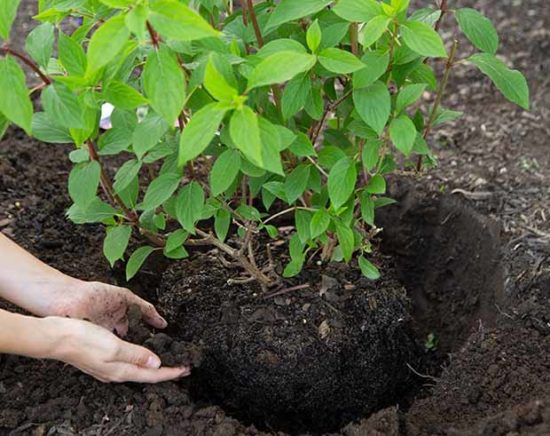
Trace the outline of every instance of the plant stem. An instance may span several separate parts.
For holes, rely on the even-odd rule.
[[[449,57],[446,64],[443,78],[440,84],[433,107],[431,112],[423,135],[424,139],[427,139],[431,132],[436,119],[438,110],[440,106],[447,86],[450,78],[450,73],[455,61],[458,47],[458,40],[454,40]],[[419,155],[417,163],[417,171],[421,171],[422,167],[423,157]]]
[[[148,20],[146,23],[146,26],[149,33],[151,40],[151,42],[156,51],[159,47],[159,39],[157,34],[152,26]]]
[[[262,48],[264,45],[264,40],[260,29],[254,9],[254,6],[252,0],[246,0],[248,13],[249,13],[253,28],[255,33],[259,48]],[[244,15],[245,11],[243,11]]]
[[[203,238],[198,245],[213,245],[240,263],[244,269],[263,285],[268,286],[273,284],[272,280],[268,277],[258,268],[251,263],[244,254],[240,253],[239,252],[210,234],[198,229],[196,229],[197,234]]]
[[[6,55],[4,54],[9,54],[19,59],[23,62],[35,72],[41,79],[47,86],[52,83],[51,79],[41,71],[39,66],[37,64],[24,54],[18,51],[13,49],[6,45],[0,47],[0,53]]]
[[[436,23],[434,27],[435,31],[439,31],[444,17],[448,11],[448,0],[441,0],[439,7],[441,14]]]
[[[358,24],[353,22],[350,26],[350,33],[351,49],[353,54],[357,56],[358,52]]]

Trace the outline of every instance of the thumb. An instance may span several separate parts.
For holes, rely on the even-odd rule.
[[[146,368],[157,369],[161,367],[161,360],[156,354],[146,348],[129,343],[121,340],[121,344],[114,361],[126,363]]]

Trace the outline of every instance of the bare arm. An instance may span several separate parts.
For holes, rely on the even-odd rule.
[[[0,233],[0,296],[13,303],[43,318],[13,314],[0,309],[0,353],[18,354],[30,357],[56,359],[70,364],[102,381],[113,382],[129,381],[154,383],[189,375],[189,368],[161,368],[160,359],[150,350],[124,341],[111,332],[116,331],[123,336],[128,329],[127,312],[130,305],[137,305],[148,323],[158,328],[166,328],[166,322],[151,304],[138,297],[127,289],[96,282],[87,282],[72,278],[45,264]]]
[[[54,299],[47,297],[56,289],[78,286],[80,281],[64,274],[40,261],[1,233],[0,234],[0,296],[18,306],[34,314],[41,316],[50,315],[56,310],[51,306],[55,303]]]

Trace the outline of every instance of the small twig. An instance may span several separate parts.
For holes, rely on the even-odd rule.
[[[274,284],[272,280],[268,277],[248,260],[246,256],[230,246],[216,238],[214,236],[199,229],[196,229],[196,233],[200,236],[205,244],[212,245],[218,248],[236,260],[246,271],[263,285],[270,286]]]
[[[434,28],[437,32],[439,31],[444,17],[448,11],[448,0],[441,0],[441,2],[439,6],[441,13],[436,23]]]
[[[24,54],[18,51],[13,49],[6,45],[0,47],[0,53],[5,55],[6,54],[10,54],[15,57],[19,59],[32,69],[41,79],[46,86],[52,83],[51,79],[41,71],[39,66],[37,64]]]
[[[306,284],[299,285],[283,289],[279,291],[274,292],[265,296],[264,295],[264,299],[268,299],[273,297],[282,295],[295,291],[310,288],[310,284],[306,282]]]
[[[423,138],[427,139],[430,134],[437,116],[437,113],[440,106],[447,86],[450,78],[450,73],[455,61],[458,47],[458,40],[454,40],[449,57],[446,64],[445,69],[444,75],[437,92],[436,99],[433,106],[429,119],[424,131]],[[422,167],[423,157],[419,155],[417,163],[417,172],[421,171]]]
[[[438,379],[430,375],[422,374],[417,371],[408,363],[406,363],[406,365],[409,369],[412,372],[416,375],[422,378],[429,379],[435,382],[436,384],[439,380]]]

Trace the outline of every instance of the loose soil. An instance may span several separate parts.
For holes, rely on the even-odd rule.
[[[285,283],[281,288],[265,295],[257,284],[228,285],[228,272],[216,257],[204,255],[193,260],[172,265],[166,272],[161,283],[159,307],[168,317],[174,336],[203,345],[204,357],[192,380],[191,391],[197,399],[214,401],[245,422],[251,422],[263,429],[277,429],[297,433],[304,431],[326,432],[337,429],[360,416],[397,402],[416,385],[416,377],[406,365],[423,370],[422,360],[424,353],[421,342],[415,339],[406,290],[395,278],[389,258],[380,257],[377,263],[384,262],[384,276],[379,282],[373,282],[363,278],[358,270],[338,264],[306,270],[298,277]],[[290,291],[285,290],[308,283],[308,288]],[[274,259],[280,258],[281,253],[275,253]]]
[[[388,395],[384,410],[362,415],[333,434],[352,435],[461,435],[550,434],[550,156],[548,152],[550,110],[548,73],[550,65],[550,18],[544,0],[459,0],[457,5],[478,7],[498,23],[502,39],[502,57],[527,73],[533,96],[532,112],[526,114],[507,104],[478,72],[461,66],[453,75],[447,107],[467,112],[464,120],[438,130],[433,144],[441,166],[413,184],[415,191],[395,180],[392,190],[401,203],[385,212],[379,223],[386,228],[381,263],[391,269],[411,300],[411,325],[419,341],[434,333],[438,351],[424,353],[433,358],[407,368],[415,381],[403,395]],[[254,416],[249,409],[236,412],[223,396],[223,380],[202,376],[212,370],[202,330],[198,332],[197,313],[186,313],[187,320],[172,325],[166,336],[135,323],[130,340],[152,347],[167,364],[190,360],[197,368],[190,379],[153,386],[102,384],[60,363],[7,356],[0,357],[0,434],[166,435],[244,435],[275,434],[267,425],[286,427],[271,416]],[[95,226],[74,226],[62,217],[69,203],[65,187],[70,165],[65,156],[68,148],[29,141],[19,130],[11,129],[0,145],[0,230],[45,261],[67,273],[86,279],[100,280],[129,287],[158,304],[170,280],[191,267],[198,258],[165,271],[167,263],[153,257],[138,277],[126,285],[120,270],[111,271],[101,253],[103,230]],[[294,320],[301,302],[311,298],[313,310],[323,310],[318,281],[308,277],[314,288],[287,295],[277,305],[274,299],[263,314],[281,313]],[[215,291],[204,286],[200,303],[214,310]],[[321,318],[309,317],[310,337],[318,337]],[[247,302],[252,289],[234,290],[234,301]],[[237,329],[211,343],[219,349],[229,337],[240,337]],[[235,319],[243,332],[250,327],[244,314],[237,313]],[[197,274],[182,278],[199,290]],[[35,1],[22,1],[26,16],[30,15]],[[335,312],[327,308],[328,324],[339,319]],[[332,273],[342,285],[355,279]],[[337,407],[331,394],[325,397],[325,407]],[[451,354],[439,367],[439,352]],[[263,433],[249,423],[253,420],[262,422]],[[18,29],[28,28],[28,20],[19,20]],[[237,354],[227,356],[226,364],[237,361]],[[223,325],[219,319],[204,329]],[[373,289],[362,290],[358,302]],[[247,398],[241,392],[230,401]],[[268,365],[272,355],[264,353]],[[196,295],[187,297],[192,305]],[[346,293],[339,287],[336,296]],[[252,325],[262,326],[262,319]],[[15,40],[22,41],[19,31]]]

